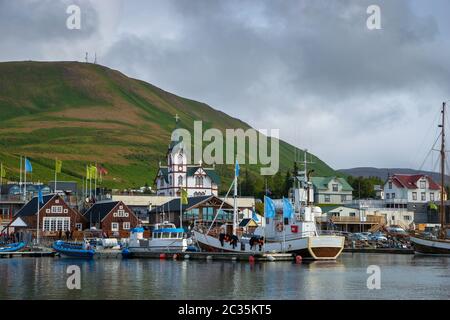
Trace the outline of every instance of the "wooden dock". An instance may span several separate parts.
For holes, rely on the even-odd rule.
[[[28,257],[51,257],[55,256],[55,252],[49,251],[19,251],[17,252],[0,252],[0,258],[15,258],[19,257],[23,258]]]
[[[344,247],[343,252],[356,253],[368,253],[387,254],[414,254],[414,250],[412,249],[392,248],[345,248]]]
[[[148,252],[144,252],[140,253],[132,253],[130,258],[139,258],[160,259],[195,260],[217,260],[240,261],[265,261],[269,262],[274,261],[294,261],[295,257],[291,254],[287,253],[257,253],[253,254],[247,253],[219,252],[180,252],[176,253],[174,252],[170,253]]]

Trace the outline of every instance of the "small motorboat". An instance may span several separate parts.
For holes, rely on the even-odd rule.
[[[17,242],[19,243],[14,243],[10,244],[0,245],[0,252],[15,252],[20,250],[24,248],[26,244],[24,243],[26,242]]]
[[[53,249],[59,253],[63,256],[77,258],[82,258],[89,259],[94,258],[95,250],[91,249],[89,242],[85,241],[81,243],[79,242],[65,242],[61,240],[57,240],[53,245]]]

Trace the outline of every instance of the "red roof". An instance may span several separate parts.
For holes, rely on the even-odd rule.
[[[440,190],[440,185],[434,182],[432,178],[428,176],[424,175],[410,175],[400,174],[396,174],[392,176],[391,175],[391,180],[397,187],[401,188],[416,189],[420,189],[417,185],[418,179],[419,181],[422,177],[423,178],[427,179],[429,185],[429,189],[434,190]]]

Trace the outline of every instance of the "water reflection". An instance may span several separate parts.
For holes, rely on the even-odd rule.
[[[0,299],[192,299],[437,299],[448,299],[450,286],[449,258],[406,255],[343,254],[337,262],[324,261],[304,262],[300,264],[289,262],[276,262],[258,263],[219,261],[130,260],[110,259],[89,261],[53,258],[21,258],[0,260]],[[366,283],[368,275],[366,272],[369,265],[379,265],[382,273],[382,290],[367,290]],[[81,290],[68,290],[66,284],[68,275],[66,271],[68,266],[74,264],[81,267]]]

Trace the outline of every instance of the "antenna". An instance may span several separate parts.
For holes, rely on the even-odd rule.
[[[85,62],[88,63],[88,52],[86,52],[85,57]]]
[[[94,64],[97,64],[97,56],[95,51],[94,62]]]

